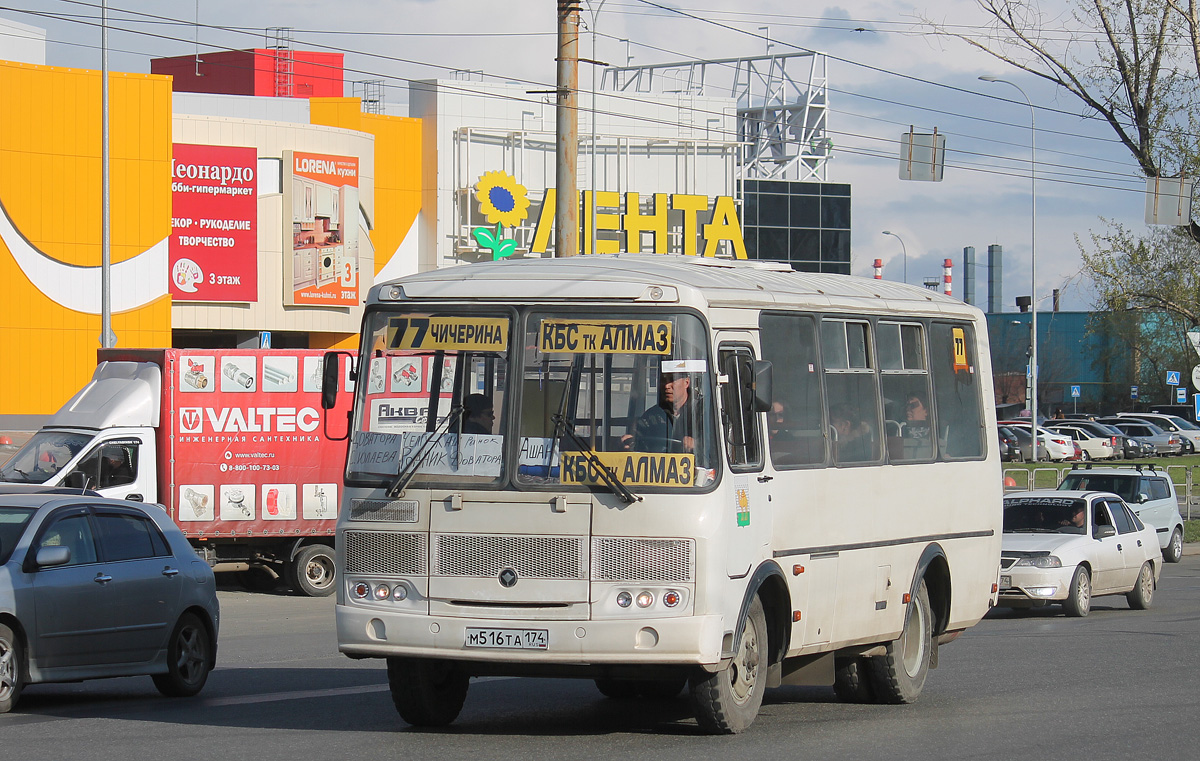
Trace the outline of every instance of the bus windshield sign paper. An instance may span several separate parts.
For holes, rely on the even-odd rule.
[[[658,354],[669,354],[672,346],[672,325],[670,321],[648,320],[614,320],[590,321],[542,320],[540,328],[539,348],[543,353]]]
[[[627,487],[652,486],[684,488],[693,486],[694,476],[694,454],[662,454],[631,452],[596,452],[595,457],[613,476]],[[588,456],[580,452],[561,452],[562,480],[563,484],[576,484],[591,485],[602,484],[603,480]]]
[[[505,318],[484,318],[460,316],[408,316],[390,318],[387,330],[387,348],[392,349],[420,351],[447,350],[476,351],[504,351],[507,347],[509,320]]]

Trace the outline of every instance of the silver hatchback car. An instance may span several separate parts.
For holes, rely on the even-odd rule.
[[[12,710],[26,684],[149,674],[158,690],[168,696],[191,696],[201,691],[215,662],[219,615],[214,576],[160,506],[104,498],[90,491],[7,486],[0,489],[0,714]]]

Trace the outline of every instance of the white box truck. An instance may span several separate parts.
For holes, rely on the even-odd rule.
[[[341,393],[333,410],[321,410],[322,351],[312,350],[170,349],[101,349],[93,379],[71,399],[0,468],[0,481],[93,489],[105,496],[162,504],[202,556],[217,570],[246,570],[252,579],[275,581],[260,569],[269,569],[297,591],[317,597],[333,593],[336,582],[334,539],[346,446],[345,437],[351,394]]]

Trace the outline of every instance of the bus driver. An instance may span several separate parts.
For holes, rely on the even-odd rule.
[[[690,392],[691,380],[685,373],[664,373],[660,376],[659,391],[659,403],[645,411],[636,422],[633,435],[627,434],[621,438],[625,448],[643,452],[695,453],[694,423],[695,411]]]

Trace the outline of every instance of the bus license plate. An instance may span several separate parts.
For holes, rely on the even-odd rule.
[[[1011,588],[1012,584],[1010,575],[1000,575],[1000,589],[1003,590]]]
[[[501,629],[467,628],[466,632],[465,647],[512,649],[530,649],[545,650],[548,646],[548,630],[526,629]]]

